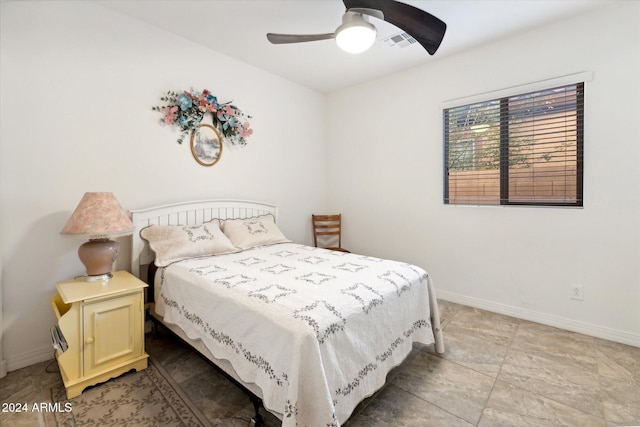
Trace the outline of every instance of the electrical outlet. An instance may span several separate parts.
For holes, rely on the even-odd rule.
[[[583,301],[581,300],[584,300],[584,289],[583,285],[579,285],[575,284],[571,286],[571,299]]]

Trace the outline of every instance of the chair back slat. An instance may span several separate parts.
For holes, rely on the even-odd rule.
[[[314,238],[314,246],[318,247],[318,236],[337,236],[338,242],[337,247],[325,247],[328,249],[337,250],[346,252],[350,252],[341,247],[341,214],[321,215],[312,214],[312,219]]]

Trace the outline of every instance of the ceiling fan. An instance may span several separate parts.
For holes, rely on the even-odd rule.
[[[413,6],[392,0],[342,0],[347,10],[343,16],[341,25],[332,33],[302,35],[267,33],[267,39],[274,44],[282,44],[295,43],[334,39],[340,48],[350,53],[357,53],[364,52],[375,42],[376,34],[375,26],[368,21],[369,16],[384,20],[400,28],[413,37],[430,55],[434,54],[442,42],[446,29],[446,24],[435,16]]]

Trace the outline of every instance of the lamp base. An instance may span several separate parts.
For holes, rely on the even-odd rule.
[[[107,273],[105,274],[92,276],[86,275],[77,277],[83,279],[86,281],[90,282],[99,281],[103,282],[107,281],[113,277],[113,273]]]
[[[103,239],[92,239],[86,242],[79,247],[78,252],[79,258],[85,266],[87,275],[91,278],[87,280],[107,280],[110,278],[105,275],[110,275],[113,268],[113,264],[119,253],[120,246],[118,242],[105,238]]]

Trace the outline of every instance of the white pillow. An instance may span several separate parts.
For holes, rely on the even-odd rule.
[[[220,221],[215,219],[209,222],[198,225],[168,226],[153,225],[140,230],[141,237],[148,241],[156,256],[155,263],[159,267],[165,267],[174,262],[190,258],[239,252],[241,250],[236,248],[222,232],[220,228]]]
[[[287,239],[275,224],[275,219],[273,215],[268,214],[261,216],[243,219],[227,219],[222,222],[222,229],[233,245],[242,249],[247,249],[258,246],[269,245],[279,243],[291,242],[291,240]]]

